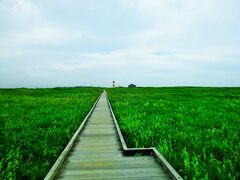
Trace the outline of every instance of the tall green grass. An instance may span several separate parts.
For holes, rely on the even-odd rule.
[[[101,89],[97,88],[57,88],[55,89],[0,89],[0,179],[43,179],[70,139],[82,121],[101,92]]]
[[[127,144],[130,147],[156,147],[179,173],[185,179],[240,179],[240,88],[211,88],[178,87],[174,88],[117,88],[108,90],[110,100]]]

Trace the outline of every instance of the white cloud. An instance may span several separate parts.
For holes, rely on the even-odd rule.
[[[118,0],[118,2],[126,6],[132,7],[136,7],[136,5],[138,1],[139,0]]]
[[[147,17],[154,21],[159,25],[166,25],[174,23],[175,24],[180,25],[184,24],[184,27],[189,28],[186,25],[203,20],[212,20],[210,19],[218,20],[219,17],[224,17],[225,14],[221,14],[228,10],[225,1],[211,0],[194,1],[184,0],[179,1],[179,0],[138,0],[136,5],[139,11],[142,15]],[[212,10],[214,6],[214,11]]]
[[[30,1],[24,0],[14,0],[16,1],[4,2],[0,3],[0,12],[2,12],[2,16],[10,21],[11,21],[12,27],[8,29],[10,29],[10,31],[0,37],[0,45],[3,46],[19,46],[19,47],[27,45],[38,44],[43,45],[54,44],[59,45],[57,44],[62,44],[87,35],[87,34],[67,28],[63,28],[61,25],[55,24],[47,19],[45,19],[41,12],[41,10],[37,7]]]
[[[39,10],[28,1],[26,0],[16,0],[10,11],[11,11],[11,14],[17,17],[22,16],[28,16],[33,18],[33,17],[35,18],[40,15],[38,14],[40,13]]]
[[[132,68],[136,72],[139,70],[144,71],[151,72],[152,70],[159,69],[164,72],[182,71],[186,71],[191,70],[186,67],[194,66],[199,64],[206,65],[214,63],[224,63],[232,61],[235,61],[228,59],[229,55],[233,54],[233,50],[228,50],[228,52],[212,50],[207,51],[206,49],[195,51],[191,50],[184,52],[178,51],[172,52],[163,51],[148,49],[126,49],[124,50],[112,51],[104,53],[80,53],[76,55],[74,59],[59,63],[53,63],[47,66],[52,70],[63,71],[88,70],[93,70],[97,68],[106,69],[113,69],[117,71],[120,69],[130,72]],[[240,56],[239,52],[234,54],[237,56]],[[194,71],[198,71],[195,68]]]
[[[124,67],[128,65],[128,63],[126,59],[122,59],[124,56],[125,52],[117,51],[116,52],[102,53],[82,53],[78,55],[77,56],[77,60],[76,58],[72,64],[71,61],[67,63],[55,63],[51,65],[50,64],[50,69],[54,70],[67,71],[71,71],[84,69],[105,68],[116,68],[116,67],[120,68]]]
[[[239,29],[240,28],[237,22],[240,14],[234,8],[234,0],[230,1],[206,0],[198,1],[180,0],[137,0],[127,1],[121,0],[122,3],[133,8],[136,8],[142,17],[152,25],[147,28],[141,29],[132,36],[133,46],[137,47],[158,48],[178,48],[187,46],[187,48],[194,46],[197,48],[203,46],[204,40],[208,44],[204,45],[208,48],[211,46],[218,46],[222,42],[229,42],[230,45],[235,46],[234,40],[237,35],[238,37],[237,30],[233,32],[233,29]],[[227,39],[226,33],[228,33],[229,29],[232,29],[231,35]]]
[[[28,31],[10,35],[7,37],[0,37],[0,45],[25,45],[40,44],[40,45],[47,44],[45,45],[54,44],[62,44],[75,39],[78,38],[82,37],[83,35],[78,32],[71,30],[62,29],[56,26],[37,26],[33,27]]]
[[[23,53],[19,51],[15,51],[11,50],[4,48],[6,49],[2,48],[0,50],[0,59],[14,58],[18,57]]]
[[[8,0],[4,0],[0,2],[0,8],[1,16],[6,16],[12,21],[19,21],[22,23],[31,23],[34,21],[38,21],[41,15],[41,14],[40,10],[29,1],[25,0],[14,0],[6,1]]]

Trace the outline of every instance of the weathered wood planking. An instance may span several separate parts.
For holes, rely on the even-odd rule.
[[[159,164],[156,158],[150,154],[142,156],[128,156],[122,151],[124,150],[120,141],[119,140],[119,135],[117,131],[118,127],[113,120],[112,113],[109,106],[106,93],[103,93],[100,98],[93,111],[80,134],[76,140],[74,145],[68,155],[59,169],[55,178],[60,179],[92,179],[90,180],[99,179],[170,179],[172,178],[163,166]]]

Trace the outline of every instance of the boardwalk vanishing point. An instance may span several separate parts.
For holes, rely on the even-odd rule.
[[[155,148],[140,148],[142,149],[132,148],[128,149],[123,138],[107,97],[106,92],[103,92],[69,143],[51,169],[45,178],[46,179],[87,179],[91,180],[116,179],[173,179],[182,179],[178,174]]]

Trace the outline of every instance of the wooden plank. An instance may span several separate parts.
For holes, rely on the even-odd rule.
[[[118,176],[120,175],[112,177],[111,176],[111,180],[167,180],[170,178],[161,176],[158,175],[154,176],[150,174],[151,175],[147,174],[145,174],[140,177],[136,176],[137,175],[127,176],[129,177],[123,176]],[[101,177],[103,176],[97,177],[83,177],[79,178],[79,176],[60,176],[59,179],[70,180],[80,180],[78,179],[85,180],[105,180],[110,178],[108,177]]]
[[[82,176],[91,176],[95,177],[96,176],[100,176],[104,174],[105,176],[108,175],[108,177],[120,175],[123,176],[135,175],[135,176],[147,173],[148,174],[154,175],[167,176],[165,171],[159,170],[159,168],[143,168],[131,169],[126,167],[125,169],[98,169],[80,170],[77,169],[75,170],[68,169],[61,174],[64,175],[72,175],[81,177]]]
[[[114,129],[115,125],[114,127],[114,124],[107,123],[105,124],[96,124],[98,125],[94,124],[93,125],[89,123],[88,124],[88,129],[94,128],[92,129],[101,128],[110,128]]]
[[[101,142],[82,142],[80,141],[78,142],[82,144],[80,145],[100,145],[103,143]],[[110,145],[114,145],[112,146],[117,145],[120,143],[116,142],[105,142],[104,145],[109,146]]]
[[[89,167],[93,166],[93,164],[94,162],[94,166],[103,166],[101,165],[106,166],[111,165],[111,166],[115,165],[113,166],[125,166],[125,168],[127,164],[131,165],[142,166],[152,166],[150,165],[157,166],[158,168],[158,164],[154,161],[151,158],[151,161],[145,160],[147,161],[141,161],[131,160],[123,158],[121,158],[121,160],[113,160],[105,161],[107,160],[103,161],[96,161],[92,162],[88,161],[82,162],[76,161],[78,162],[73,162],[69,163],[69,165],[78,166]],[[91,167],[93,168],[95,167]]]
[[[146,164],[147,163],[141,163],[135,164],[137,163],[131,163],[125,162],[121,164],[119,162],[118,164],[113,162],[94,162],[96,163],[91,162],[88,162],[84,163],[69,163],[68,167],[66,168],[73,170],[95,170],[100,169],[98,170],[109,169],[107,170],[114,169],[136,169],[145,168],[143,169],[153,168],[153,167],[158,169],[159,171],[159,165],[154,162]],[[166,172],[164,170],[160,170],[164,173]]]
[[[65,161],[74,162],[97,162],[104,161],[102,162],[117,161],[115,162],[124,161],[134,161],[138,162],[141,161],[142,163],[146,163],[150,161],[153,161],[153,158],[151,157],[147,157],[147,159],[144,155],[144,158],[140,156],[141,157],[129,157],[122,156],[118,157],[101,157],[103,158],[99,157],[94,159],[80,158],[75,159],[70,157]]]
[[[97,145],[93,144],[95,145],[79,145],[75,147],[75,150],[102,150],[107,149],[105,150],[110,149],[118,149],[122,150],[121,149],[119,146],[105,145],[99,144],[101,145]]]
[[[126,177],[127,176],[122,176],[120,175],[116,176],[116,175],[111,177],[110,179],[113,180],[167,180],[170,178],[163,176],[148,174],[142,174],[141,176],[137,175],[129,175]],[[78,179],[85,180],[109,180],[109,178],[107,175],[106,177],[102,176],[94,176],[90,177],[92,176],[84,177],[82,175],[80,179],[79,176],[71,176],[67,175],[69,176],[60,176],[59,179],[70,180],[80,180]]]
[[[75,154],[77,153],[73,154],[72,153],[68,154],[70,155],[68,159],[68,160],[77,159],[87,159],[91,160],[93,159],[102,161],[101,160],[111,159],[112,157],[113,159],[116,158],[122,158],[123,156],[123,155],[119,153],[115,153],[109,154],[111,153],[107,154],[109,153],[103,154],[96,154],[98,153],[92,154]]]
[[[105,153],[106,154],[110,155],[116,153],[122,153],[122,150],[114,149],[103,149],[101,150],[87,150],[83,151],[85,150],[80,150],[72,152],[72,155],[76,155],[81,154],[81,155],[83,154],[85,155],[98,154],[100,155],[101,153],[101,155]]]
[[[115,137],[115,132],[116,134],[115,130],[104,130],[106,131],[102,130],[94,130],[96,131],[92,130],[87,130],[82,133],[84,134],[110,134],[110,133],[114,134]]]
[[[92,136],[85,136],[78,139],[78,141],[80,141],[84,143],[84,142],[88,143],[86,142],[97,142],[95,143],[100,142],[104,143],[107,142],[114,142],[119,143],[119,141],[115,138],[111,137],[113,136],[105,135],[104,133],[104,136],[98,136],[100,137]]]

